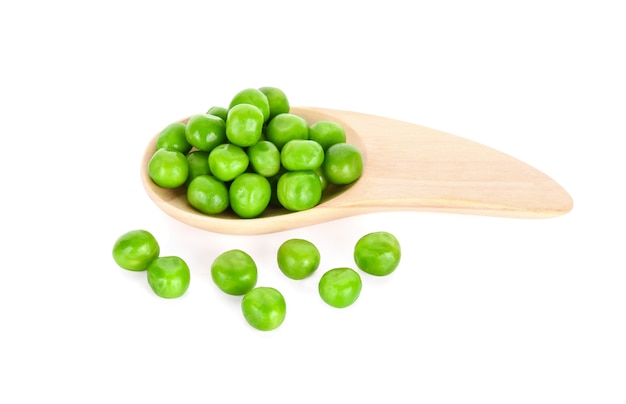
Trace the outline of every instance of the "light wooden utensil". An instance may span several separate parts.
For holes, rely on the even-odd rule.
[[[290,212],[280,209],[268,209],[261,217],[250,219],[237,218],[232,212],[211,216],[198,212],[187,203],[185,189],[164,189],[155,185],[148,175],[148,163],[155,150],[156,134],[148,143],[141,165],[141,176],[146,192],[158,207],[173,218],[192,226],[214,232],[228,234],[264,234],[292,229],[366,213],[386,211],[426,211],[520,218],[548,218],[564,214],[572,209],[573,202],[570,196],[558,183],[542,172],[508,155],[478,143],[436,130],[410,123],[362,113],[318,108],[293,108],[289,111],[305,118],[309,124],[323,120],[335,121],[346,129],[347,142],[359,148],[363,156],[364,166],[361,178],[350,186],[329,188],[319,205],[306,211]]]

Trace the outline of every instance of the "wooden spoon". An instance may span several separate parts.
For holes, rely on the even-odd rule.
[[[559,216],[572,210],[573,202],[569,194],[551,178],[534,168],[506,154],[472,141],[436,130],[397,120],[354,112],[316,108],[292,108],[290,112],[305,118],[309,124],[322,120],[334,121],[345,127],[347,142],[359,148],[363,155],[364,169],[361,178],[349,186],[329,188],[319,205],[306,211],[296,212],[268,208],[260,218],[242,219],[230,212],[212,216],[198,212],[188,204],[184,187],[172,190],[158,187],[149,177],[147,165],[155,149],[156,134],[148,143],[141,166],[141,176],[146,192],[159,208],[177,220],[198,228],[225,234],[260,234],[278,232],[365,213],[398,210],[413,210],[524,218],[543,218]]]

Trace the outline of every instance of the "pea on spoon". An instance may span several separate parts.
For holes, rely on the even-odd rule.
[[[354,183],[347,186],[329,188],[320,203],[312,209],[296,212],[269,208],[258,218],[244,219],[228,212],[213,216],[204,214],[194,209],[187,201],[185,188],[167,189],[157,186],[148,175],[148,163],[155,150],[156,135],[148,143],[141,165],[141,178],[146,192],[156,205],[168,215],[191,226],[218,233],[247,235],[273,233],[367,213],[387,211],[427,211],[518,218],[548,218],[565,214],[572,209],[573,201],[567,191],[547,175],[519,160],[484,145],[450,134],[418,125],[388,118],[355,112],[307,107],[292,107],[290,112],[302,117],[310,124],[323,120],[338,122],[345,129],[347,141],[361,151],[364,164],[362,176]]]

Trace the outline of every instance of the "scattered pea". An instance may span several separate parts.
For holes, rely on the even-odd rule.
[[[253,328],[263,331],[270,331],[279,327],[283,322],[286,316],[286,302],[283,296],[277,289],[269,287],[257,287],[247,292],[242,299],[241,303],[241,307],[244,318]]]
[[[331,269],[322,275],[318,285],[319,294],[323,301],[335,308],[344,308],[353,304],[359,297],[362,287],[361,276],[351,268],[343,267]]]
[[[386,276],[393,272],[399,264],[401,257],[401,249],[400,244],[396,237],[390,233],[381,231],[370,233],[365,235],[358,240],[354,248],[354,259],[357,266],[366,273],[377,276]]]
[[[301,280],[310,276],[316,271],[320,264],[321,257],[318,248],[311,242],[307,240],[293,238],[282,243],[277,252],[277,262],[280,270],[289,278],[296,280]]]
[[[242,250],[234,249],[221,253],[213,262],[211,268],[211,275],[214,282],[219,289],[230,295],[243,295],[254,288],[256,284],[258,275],[256,264],[252,257]]]
[[[151,262],[147,269],[147,277],[149,285],[156,295],[163,298],[177,298],[183,295],[188,289],[190,282],[190,271],[186,262],[178,256],[168,256],[166,257],[158,257]]]
[[[154,236],[150,232],[140,229],[129,231],[121,235],[115,242],[112,250],[112,254],[115,262],[123,269],[134,271],[142,271],[146,270],[151,262],[159,256],[160,250],[159,244]]]

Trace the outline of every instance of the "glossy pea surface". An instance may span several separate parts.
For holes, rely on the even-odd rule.
[[[178,151],[169,150],[162,148],[155,151],[148,164],[148,173],[153,182],[163,188],[176,188],[186,183],[188,177],[189,169],[187,158],[184,154]]]
[[[226,134],[227,138],[231,143],[241,147],[246,147],[254,145],[261,137],[263,131],[264,117],[260,109],[253,105],[249,104],[239,104],[234,106],[229,110],[226,125]]]
[[[226,126],[224,120],[216,116],[208,114],[198,114],[191,117],[188,121],[186,127],[186,138],[188,142],[198,150],[206,151],[210,151],[217,146],[226,142]]]
[[[245,172],[249,164],[249,159],[247,153],[240,147],[233,144],[226,143],[218,146],[210,152],[208,160],[211,174],[220,180],[226,182],[234,180],[236,177]]]
[[[318,248],[311,242],[307,240],[294,238],[287,240],[281,244],[277,251],[277,261],[279,268],[286,277],[296,280],[301,280],[310,276],[316,271],[320,264],[321,257]]]
[[[340,185],[344,185],[349,184],[357,180],[361,176],[363,169],[363,162],[361,152],[354,146],[347,143],[338,143],[331,146],[326,150],[325,159],[322,167],[326,178],[329,183]]]
[[[380,231],[367,234],[361,237],[354,246],[354,259],[357,266],[366,273],[377,276],[385,276],[390,274],[398,267],[401,257],[401,247],[399,242],[395,236],[388,232]]]
[[[160,252],[160,247],[155,237],[148,231],[141,229],[135,229],[127,232],[121,235],[114,243],[112,253],[114,260],[121,268],[133,271],[141,271],[146,270],[151,262],[159,256]]]
[[[266,136],[268,140],[275,144],[278,148],[280,150],[288,141],[296,139],[308,139],[308,126],[305,119],[297,115],[289,113],[285,113],[276,116],[267,124],[266,131]]]
[[[344,308],[353,304],[359,297],[362,287],[362,282],[359,274],[351,268],[343,267],[332,269],[326,272],[320,279],[318,286],[319,294],[323,301],[335,308]]]
[[[190,271],[186,262],[178,256],[167,256],[165,257],[159,257],[152,261],[148,267],[147,272],[147,277],[149,285],[156,295],[163,298],[177,298],[183,295],[188,289],[190,282]]]
[[[284,321],[286,316],[286,302],[283,296],[277,289],[270,287],[257,287],[246,293],[242,299],[241,306],[242,312],[245,319],[249,325],[258,330],[265,331],[269,331],[277,329]]]
[[[238,92],[231,100],[229,107],[229,111],[238,105],[242,104],[246,104],[253,105],[258,108],[261,112],[263,117],[263,122],[268,121],[270,114],[270,104],[267,97],[261,90],[254,88],[247,88]]]
[[[187,199],[190,205],[199,211],[208,214],[217,214],[222,212],[228,208],[230,204],[228,189],[224,183],[213,176],[204,174],[196,176],[187,186]]]
[[[256,285],[258,274],[256,263],[248,253],[238,249],[235,249],[224,252],[215,258],[211,266],[211,273],[212,279],[216,286],[225,293],[232,295],[243,295],[252,289]]]
[[[301,211],[309,209],[317,205],[321,199],[322,193],[322,186],[318,175],[311,169],[306,171],[289,171],[285,173],[279,178],[276,191],[277,197],[281,205],[285,208],[292,211]]]
[[[280,88],[268,86],[258,88],[260,91],[265,94],[268,100],[270,110],[269,119],[270,120],[276,116],[283,113],[288,113],[290,109],[290,104],[288,99],[286,95]]]
[[[262,140],[247,149],[247,153],[249,157],[250,164],[253,168],[255,172],[266,177],[270,177],[277,174],[281,167],[281,159],[280,152],[276,146],[271,142],[266,140]]]
[[[280,152],[281,160],[282,165],[288,170],[292,171],[307,170],[314,170],[320,168],[324,160],[324,151],[321,145],[315,141],[311,140],[295,139],[286,143]]]
[[[207,114],[219,117],[220,118],[225,122],[226,122],[228,113],[228,109],[224,107],[218,106],[213,106],[207,110]]]
[[[208,161],[209,152],[196,150],[190,152],[186,155],[188,163],[189,168],[188,179],[188,183],[194,178],[200,175],[210,175],[210,169]]]
[[[337,143],[346,143],[346,133],[342,126],[335,122],[331,121],[319,121],[309,126],[309,138],[317,142],[326,150],[331,146]]]
[[[174,122],[163,129],[157,137],[156,144],[156,149],[163,148],[170,150],[178,151],[184,154],[188,153],[191,150],[192,146],[187,140],[186,135],[186,124],[181,122]]]
[[[255,173],[244,173],[234,179],[229,188],[229,195],[231,208],[239,217],[246,218],[253,218],[259,216],[265,209],[269,203],[271,195],[271,187],[269,181],[262,175]]]

